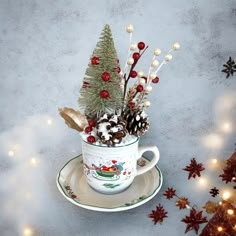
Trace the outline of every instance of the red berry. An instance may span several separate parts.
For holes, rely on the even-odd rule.
[[[134,108],[135,104],[134,102],[130,102],[129,104],[130,108]]]
[[[92,131],[92,127],[89,126],[85,128],[85,133],[90,133]]]
[[[87,141],[90,143],[94,143],[95,141],[95,137],[91,135],[87,137]]]
[[[143,86],[142,85],[138,85],[136,89],[137,89],[138,92],[142,92],[143,90]]]
[[[88,122],[89,126],[91,127],[95,127],[96,125],[96,121],[92,120]]]
[[[145,80],[147,84],[147,77],[143,76],[142,78],[145,79]]]
[[[106,82],[110,80],[110,74],[108,72],[104,72],[101,76],[102,80]]]
[[[91,64],[94,65],[98,65],[99,63],[99,58],[97,57],[92,57],[91,60]]]
[[[116,70],[117,73],[120,73],[121,70],[120,67],[117,67]]]
[[[116,62],[119,63],[119,59],[116,59]]]
[[[139,42],[138,45],[137,45],[140,50],[143,50],[145,47],[145,43],[143,42]]]
[[[135,53],[133,53],[133,58],[136,62],[140,57],[140,54],[137,52]]]
[[[157,77],[153,79],[152,82],[154,83],[158,83],[159,82],[159,78]]]
[[[137,72],[133,70],[130,72],[130,77],[134,78],[137,77]]]
[[[108,98],[109,96],[109,92],[106,90],[102,90],[100,93],[100,97],[103,98]]]

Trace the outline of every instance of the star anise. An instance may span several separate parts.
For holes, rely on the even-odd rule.
[[[191,162],[190,165],[186,166],[183,170],[187,171],[189,172],[188,179],[192,178],[191,177],[195,178],[196,176],[200,177],[201,176],[200,172],[206,169],[204,168],[202,163],[197,163],[194,157],[192,160],[191,158]]]
[[[200,224],[208,222],[206,217],[203,217],[202,215],[202,211],[198,211],[194,208],[193,207],[190,211],[190,215],[188,216],[187,216],[180,221],[185,222],[183,223],[187,224],[185,232],[186,234],[189,231],[194,230],[198,235],[199,226]]]
[[[229,56],[229,60],[226,62],[227,63],[222,66],[225,67],[222,71],[222,72],[226,73],[226,78],[229,78],[230,74],[232,77],[235,71],[236,73],[236,65],[234,60],[230,57]]]
[[[207,201],[203,207],[206,211],[207,213],[211,214],[216,212],[219,206],[220,205],[216,203],[211,201],[208,201],[208,203]]]
[[[168,188],[163,195],[166,196],[167,199],[170,199],[174,197],[175,195],[176,190],[171,187],[172,188]]]
[[[189,202],[187,198],[181,197],[183,198],[179,198],[176,202],[176,206],[179,207],[179,210],[187,208],[187,207],[189,204]]]
[[[226,163],[226,167],[223,169],[223,173],[218,177],[220,177],[223,179],[221,180],[227,182],[225,183],[232,182],[236,182],[236,151],[235,151],[232,156],[228,159]]]
[[[156,206],[156,210],[152,210],[152,213],[151,213],[147,216],[154,219],[153,220],[154,224],[161,223],[163,222],[164,218],[169,217],[167,216],[168,212],[166,212],[162,205],[158,204],[160,205]]]
[[[219,193],[219,189],[218,189],[215,187],[211,189],[210,192],[211,196],[214,197],[218,195]]]

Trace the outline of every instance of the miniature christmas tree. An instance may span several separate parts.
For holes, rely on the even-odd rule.
[[[235,215],[236,209],[232,204],[225,202],[223,202],[218,208],[218,209],[214,215],[209,221],[202,231],[200,235],[201,236],[222,236],[220,235],[232,236],[236,235],[236,217]]]
[[[113,40],[111,31],[109,25],[105,25],[99,40],[93,53],[89,64],[83,81],[83,85],[80,92],[79,105],[84,111],[84,113],[87,117],[91,119],[95,119],[99,117],[104,113],[109,112],[115,112],[121,108],[122,100],[122,89],[120,85],[121,80],[119,75],[120,69],[116,51]]]

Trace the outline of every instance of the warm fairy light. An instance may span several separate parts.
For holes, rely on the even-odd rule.
[[[235,179],[236,181],[236,177],[232,177],[233,182]]]
[[[23,228],[23,235],[26,236],[32,236],[33,235],[33,231],[30,227],[26,226]]]
[[[222,205],[222,201],[221,202],[220,200],[219,205]]]
[[[218,227],[217,228],[218,232],[222,232],[223,230],[224,229],[220,226]]]
[[[30,164],[35,167],[37,166],[39,162],[37,158],[33,157],[30,159]]]
[[[215,164],[217,164],[218,161],[215,157],[213,160],[212,158],[212,163]]]
[[[233,215],[234,213],[233,209],[228,209],[227,212],[229,215]]]
[[[232,126],[230,122],[225,122],[224,124],[223,122],[222,129],[224,132],[231,132],[232,128]]]
[[[52,119],[48,119],[47,122],[48,125],[52,125],[52,121],[53,123]]]
[[[202,177],[198,180],[199,185],[203,187],[204,186],[206,186],[207,182],[206,178]]]
[[[231,195],[230,196],[230,192],[225,191],[223,194],[222,198],[225,200],[229,199]]]
[[[206,147],[216,149],[220,149],[222,147],[223,141],[222,137],[220,135],[216,134],[209,134],[211,135],[206,135],[208,136],[204,137],[203,142]]]
[[[16,153],[12,150],[9,150],[8,153],[9,156],[14,156],[15,154]]]

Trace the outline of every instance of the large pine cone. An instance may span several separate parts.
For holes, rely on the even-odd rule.
[[[129,134],[134,135],[138,137],[139,137],[145,133],[149,128],[149,122],[148,117],[146,113],[142,111],[139,111],[129,110],[129,112],[125,114],[125,115],[124,119],[127,121],[127,125],[126,128]]]
[[[107,145],[110,146],[114,146],[115,144],[119,144],[126,135],[127,132],[126,127],[126,123],[124,119],[120,116],[113,114],[104,114],[97,123],[97,135],[102,143]]]

